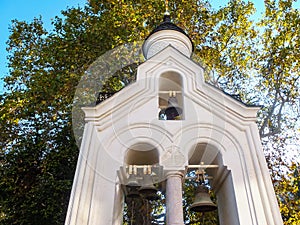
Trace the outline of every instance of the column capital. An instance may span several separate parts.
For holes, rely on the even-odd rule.
[[[182,170],[165,170],[167,171],[163,171],[165,172],[165,176],[167,179],[171,177],[178,177],[183,178],[185,174],[186,173]]]

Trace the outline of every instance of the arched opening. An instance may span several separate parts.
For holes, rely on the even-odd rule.
[[[201,221],[203,225],[204,224],[219,224],[219,220],[217,206],[217,202],[216,195],[212,187],[212,182],[211,182],[219,167],[220,154],[218,150],[212,146],[205,143],[197,143],[194,147],[189,153],[188,158],[189,156],[188,167],[186,177],[184,188],[184,200],[183,207],[185,208],[184,213],[184,217],[185,223],[194,224]]]
[[[159,115],[159,119],[162,120],[180,120],[184,119],[184,109],[183,92],[182,77],[177,73],[173,71],[169,71],[160,75],[159,82],[159,94],[158,99]]]
[[[206,183],[209,188],[209,193],[212,200],[217,206],[217,210],[204,214],[205,218],[204,219],[203,214],[191,213],[188,211],[190,214],[186,217],[199,218],[210,221],[214,224],[239,224],[239,220],[237,210],[236,200],[232,178],[232,174],[223,163],[223,157],[219,149],[212,145],[205,143],[197,143],[194,147],[189,153],[189,162],[188,160],[189,168],[188,173],[195,175],[197,168],[196,166],[199,165],[198,169],[199,168],[204,174],[206,181]],[[190,187],[194,185],[190,180],[187,185]],[[191,200],[195,202],[195,199]]]
[[[150,224],[154,220],[160,217],[162,211],[156,207],[161,204],[163,208],[163,195],[161,191],[163,171],[159,163],[159,150],[152,145],[147,143],[139,143],[128,148],[124,158],[124,167],[120,169],[123,171],[120,177],[123,183],[124,201],[123,220],[123,224],[133,224],[131,225]]]

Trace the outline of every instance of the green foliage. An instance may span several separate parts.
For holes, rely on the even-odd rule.
[[[274,187],[278,194],[278,197],[280,205],[280,209],[284,223],[286,225],[295,225],[299,224],[300,218],[300,178],[299,174],[300,170],[300,165],[298,164],[293,163],[289,168],[289,172],[284,176],[277,180],[274,180]]]
[[[70,192],[70,188],[74,174],[74,169],[77,159],[77,149],[73,140],[67,137],[72,137],[70,131],[67,127],[57,134],[56,140],[46,141],[43,135],[32,132],[31,137],[27,136],[20,137],[7,153],[1,157],[0,180],[1,198],[1,209],[4,215],[0,220],[0,224],[62,224],[64,220]]]
[[[265,16],[259,24],[263,29],[259,42],[260,54],[257,58],[257,63],[256,68],[258,69],[259,79],[256,89],[262,93],[262,98],[264,102],[264,106],[268,108],[263,111],[264,120],[261,120],[260,133],[261,137],[272,136],[278,134],[285,129],[292,129],[298,117],[299,109],[295,108],[295,104],[297,104],[297,98],[299,98],[299,75],[300,69],[299,65],[300,43],[299,39],[300,29],[299,25],[300,17],[300,12],[292,7],[292,0],[285,1],[265,1],[266,7]]]
[[[73,100],[77,85],[82,75],[98,57],[115,47],[126,43],[143,41],[154,27],[161,22],[165,10],[164,1],[133,1],[113,0],[107,1],[91,0],[84,8],[70,8],[62,12],[62,17],[56,17],[51,31],[45,31],[41,18],[35,18],[32,22],[13,21],[10,28],[11,34],[7,45],[10,74],[5,79],[7,92],[0,96],[0,220],[0,224],[63,224],[78,154],[78,150],[72,132],[72,122],[71,113]],[[193,58],[201,63],[208,72],[205,80],[231,94],[237,94],[246,103],[263,105],[258,122],[265,152],[284,220],[286,224],[299,224],[299,181],[295,165],[290,170],[294,173],[286,176],[283,170],[287,164],[285,159],[286,147],[299,139],[299,129],[297,125],[299,114],[299,80],[300,12],[293,7],[293,0],[265,0],[265,14],[257,25],[250,19],[255,11],[253,3],[240,0],[230,0],[227,5],[214,10],[207,0],[175,1],[169,1],[169,8],[173,22],[187,31],[194,42],[195,49]],[[101,83],[103,91],[110,92],[118,91],[126,85],[134,81],[137,67],[142,60],[137,60],[133,65],[125,67]],[[202,216],[186,213],[185,221],[191,224],[199,224]],[[192,191],[191,186],[187,185],[184,207],[187,213]],[[216,223],[214,215],[209,217],[212,221]],[[157,210],[163,210],[158,203]]]
[[[137,198],[125,198],[125,203],[123,219],[123,224],[125,225],[129,224],[133,225],[146,224],[157,224],[157,225],[166,223],[165,219],[165,196],[162,192],[158,192],[158,198],[154,200],[145,200],[147,199],[141,197]]]

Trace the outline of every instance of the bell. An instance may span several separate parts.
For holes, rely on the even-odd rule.
[[[216,210],[217,208],[216,204],[213,203],[209,195],[207,188],[203,185],[202,185],[197,188],[194,202],[191,206],[190,209],[195,212],[208,212]]]
[[[167,118],[167,120],[173,120],[178,116],[182,114],[182,109],[183,108],[179,107],[177,98],[174,96],[170,96],[168,100],[168,106],[165,110],[165,114]]]
[[[131,198],[136,198],[140,197],[140,195],[138,191],[139,186],[140,186],[138,182],[132,174],[130,175],[129,176],[128,181],[126,185],[127,189],[127,193],[126,197]]]
[[[140,196],[140,195],[137,188],[133,187],[129,187],[128,190],[126,197],[131,198],[139,198]]]
[[[144,184],[139,190],[139,192],[145,199],[150,200],[157,200],[158,198],[157,191],[158,191],[156,187],[154,185],[152,180],[151,175],[145,175],[144,180]]]
[[[134,175],[132,174],[130,174],[128,179],[128,183],[127,181],[126,186],[139,186],[139,184]]]

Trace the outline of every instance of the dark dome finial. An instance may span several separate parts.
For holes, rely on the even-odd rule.
[[[166,22],[170,23],[171,21],[170,13],[167,11],[164,13],[164,17],[163,22]]]

